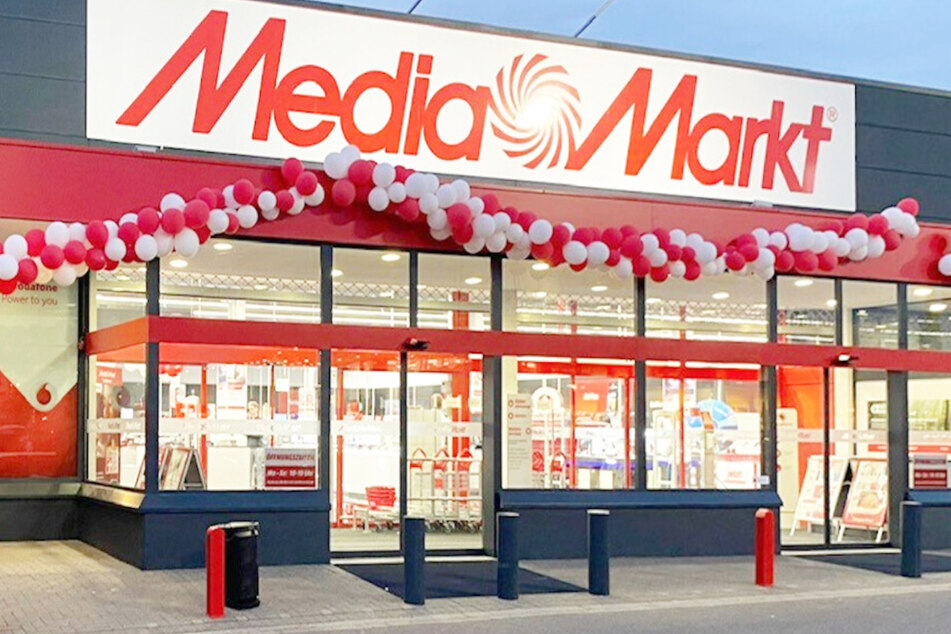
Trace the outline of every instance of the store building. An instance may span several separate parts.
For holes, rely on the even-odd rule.
[[[834,547],[897,541],[901,500],[926,500],[926,545],[951,546],[950,485],[951,287],[943,260],[951,230],[951,94],[304,3],[233,0],[34,0],[0,7],[0,291],[0,539],[78,539],[143,568],[200,566],[206,526],[230,519],[260,520],[263,564],[327,562],[331,552],[397,552],[401,515],[424,514],[433,551],[492,553],[494,512],[520,511],[524,558],[582,556],[586,508],[611,508],[614,553],[632,555],[750,553],[755,508],[777,508],[783,546]],[[435,191],[429,178],[353,160],[346,143],[359,145],[364,158],[439,175],[451,187]]]

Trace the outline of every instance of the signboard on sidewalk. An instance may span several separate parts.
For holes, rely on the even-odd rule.
[[[887,463],[883,460],[860,459],[855,462],[854,474],[843,514],[841,519],[843,526],[869,528],[881,528],[884,524],[886,516],[888,496],[887,491]]]

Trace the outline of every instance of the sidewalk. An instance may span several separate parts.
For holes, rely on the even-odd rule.
[[[213,621],[204,618],[205,582],[203,570],[142,572],[79,542],[35,542],[31,543],[0,543],[0,632],[214,632],[237,631],[279,632],[373,630],[415,624],[463,624],[489,626],[493,620],[606,612],[628,612],[799,601],[818,599],[900,595],[951,591],[951,572],[936,573],[914,580],[796,557],[778,557],[775,588],[757,588],[753,583],[752,558],[612,559],[612,597],[598,598],[583,592],[529,595],[510,603],[491,597],[435,599],[416,609],[390,594],[334,566],[294,566],[261,568],[261,607],[246,611],[228,610],[225,619]],[[524,568],[583,587],[587,586],[585,561],[524,562]]]

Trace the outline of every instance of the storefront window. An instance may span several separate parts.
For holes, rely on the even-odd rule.
[[[777,280],[777,317],[778,339],[779,343],[796,343],[818,345],[835,345],[836,315],[835,282],[830,279],[803,277],[779,276]]]
[[[275,322],[320,323],[319,247],[218,239],[213,239],[192,258],[172,257],[161,263],[161,315],[166,316]]]
[[[89,414],[86,425],[88,457],[86,478],[92,482],[129,488],[144,489],[145,425],[145,347],[140,345],[89,357]]]
[[[908,411],[910,471],[909,476],[909,487],[919,489],[948,489],[948,463],[951,452],[951,422],[949,418],[949,396],[951,392],[951,375],[931,373],[908,373]]]
[[[503,460],[502,484],[505,489],[620,489],[630,487],[634,468],[634,440],[632,407],[634,389],[633,362],[625,360],[510,357],[503,360],[502,414],[504,425],[502,434]]]
[[[576,272],[565,266],[550,268],[545,262],[505,260],[503,271],[503,329],[524,332],[620,336],[634,334],[636,317],[635,300],[635,285],[633,279],[620,280],[602,271],[587,270]]]
[[[90,273],[90,295],[92,307],[90,314],[90,330],[101,329],[144,317],[146,313],[146,275],[145,266],[141,264],[123,264],[113,270],[103,270]]]
[[[767,338],[766,291],[765,282],[753,276],[722,275],[715,277],[704,277],[692,282],[680,279],[669,279],[661,284],[648,280],[646,287],[646,334],[650,337],[680,338],[691,340],[742,341],[765,342]]]
[[[851,345],[894,349],[898,347],[898,326],[897,285],[889,283],[866,282],[844,280],[843,284],[843,321],[845,345]]]
[[[160,489],[255,490],[307,489],[317,488],[319,419],[319,351],[248,346],[226,348],[221,346],[187,346],[163,344],[160,348]]]
[[[409,257],[405,252],[333,248],[333,320],[335,324],[404,327],[409,326]]]
[[[77,474],[77,292],[75,286],[61,288],[51,283],[36,283],[17,289],[14,294],[0,296],[0,322],[3,330],[0,339],[0,465],[0,478],[75,478]]]
[[[908,349],[944,351],[951,350],[951,305],[951,288],[939,286],[909,285],[907,291],[908,313]]]
[[[431,254],[419,253],[418,258],[418,327],[460,330],[488,330],[490,326],[490,304],[491,286],[490,259],[481,257]]]
[[[759,366],[727,366],[693,363],[684,364],[647,362],[647,417],[646,440],[648,489],[758,489],[758,477],[761,472],[761,442],[762,410]]]

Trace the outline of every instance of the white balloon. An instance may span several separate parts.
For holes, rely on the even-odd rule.
[[[523,260],[527,259],[530,254],[530,248],[513,248],[506,252],[506,257],[513,260]]]
[[[569,231],[569,235],[573,235],[576,229],[574,225],[572,223],[568,222],[563,222],[561,226],[565,226]]]
[[[865,247],[868,243],[869,235],[866,230],[859,228],[852,228],[843,236],[849,243],[853,250]]]
[[[457,201],[467,201],[471,196],[471,189],[467,181],[460,179],[456,179],[450,184],[455,191]]]
[[[428,215],[441,207],[438,199],[436,195],[429,193],[424,193],[419,198],[419,209],[423,214]]]
[[[268,190],[264,190],[258,195],[257,202],[259,208],[263,211],[274,209],[277,203],[276,196],[274,193]]]
[[[18,234],[12,234],[6,238],[3,244],[3,253],[8,254],[15,258],[17,260],[27,257],[28,249],[28,244],[23,236]]]
[[[568,264],[577,265],[585,262],[588,255],[587,247],[580,242],[573,240],[564,245],[562,254],[565,260]]]
[[[127,249],[125,242],[117,238],[110,238],[106,243],[104,251],[105,254],[108,259],[117,262],[121,262],[126,255]]]
[[[448,228],[448,219],[446,211],[442,209],[435,209],[437,210],[427,216],[427,223],[431,229],[440,230]]]
[[[160,211],[164,212],[169,209],[183,209],[185,205],[185,199],[177,193],[171,192],[163,196],[160,202]]]
[[[851,245],[845,238],[840,237],[835,240],[833,247],[836,257],[847,257],[852,248]]]
[[[76,273],[77,277],[80,277],[86,274],[89,270],[87,265],[83,262],[72,266]]]
[[[427,188],[427,179],[426,174],[419,172],[413,172],[406,180],[405,184],[406,194],[411,197],[418,198],[428,191]]]
[[[669,231],[669,239],[671,244],[682,247],[686,246],[686,241],[687,237],[685,232],[682,229],[676,228]]]
[[[951,254],[947,254],[942,256],[939,260],[938,265],[938,269],[941,274],[947,277],[951,277]]]
[[[348,167],[354,162],[360,159],[361,154],[359,148],[352,144],[347,144],[340,152],[340,153]]]
[[[695,249],[696,260],[702,265],[714,261],[717,256],[717,248],[711,241],[703,241],[700,246]]]
[[[768,267],[763,269],[757,268],[754,272],[756,277],[764,281],[768,281],[775,276],[775,269],[772,267]]]
[[[587,247],[587,261],[590,266],[598,266],[605,263],[610,255],[610,249],[603,241],[592,241]]]
[[[798,223],[794,223],[785,229],[788,239],[788,245],[791,250],[795,252],[802,252],[810,249],[813,241],[813,230]]]
[[[280,211],[277,207],[266,210],[261,210],[260,214],[262,218],[268,221],[273,221],[277,219],[280,215]],[[227,221],[227,214],[226,216],[226,223]]]
[[[682,261],[675,261],[670,263],[669,268],[670,275],[674,277],[680,278],[684,276],[686,272],[686,264]]]
[[[335,180],[339,180],[346,177],[349,169],[349,164],[344,156],[338,152],[330,152],[325,158],[323,164],[323,168],[326,174],[331,178]]]
[[[903,212],[897,221],[899,226],[898,230],[901,235],[905,237],[913,237],[912,234],[917,235],[917,230],[918,226],[916,218],[910,214]]]
[[[513,248],[524,249],[531,250],[531,242],[527,232],[523,231],[521,235],[516,242],[513,243]]]
[[[652,267],[659,267],[664,265],[668,260],[668,256],[665,250],[661,249],[655,249],[648,258]]]
[[[138,217],[136,213],[128,212],[120,216],[119,224],[120,226],[127,223],[131,223],[136,224]]]
[[[821,233],[826,237],[828,248],[834,248],[835,242],[839,237],[839,236],[835,231],[831,230],[826,230]]]
[[[13,256],[7,253],[0,254],[0,280],[7,281],[14,279],[18,274],[18,260]]]
[[[228,216],[226,212],[220,209],[215,209],[210,211],[207,226],[211,234],[219,234],[225,232],[228,227]],[[266,214],[275,212],[277,208],[272,208],[268,211],[262,211],[262,214]]]
[[[640,236],[643,246],[642,255],[649,258],[655,251],[659,249],[659,241],[653,233],[645,233]]]
[[[472,239],[464,244],[463,247],[466,252],[470,254],[475,254],[481,251],[485,246],[485,241],[482,237],[474,236]]]
[[[157,253],[158,257],[164,257],[170,254],[174,246],[172,236],[168,234],[159,228],[153,236],[155,238],[158,248]],[[226,216],[227,221],[227,213]]]
[[[368,193],[368,204],[371,209],[378,212],[382,212],[388,207],[390,200],[386,189],[382,186],[376,186]],[[422,204],[420,201],[420,208],[422,208]]]
[[[754,264],[757,269],[773,268],[775,264],[775,255],[772,250],[764,248],[760,248],[758,256]]]
[[[173,240],[175,251],[184,257],[192,257],[197,254],[200,246],[200,242],[197,233],[193,230],[189,228],[185,228],[175,236]]]
[[[239,205],[235,199],[233,191],[234,189],[233,185],[226,185],[222,190],[223,197],[225,202],[225,207],[234,209],[238,207]]]
[[[439,185],[435,195],[438,201],[438,205],[443,208],[447,208],[456,203],[457,201],[457,194],[455,189],[449,184]]]
[[[810,247],[809,248],[813,253],[819,254],[825,251],[828,247],[828,241],[824,233],[816,231],[812,234]]]
[[[494,214],[494,219],[496,231],[500,231],[504,232],[512,223],[511,218],[507,213],[502,212],[498,212]]]
[[[439,188],[440,184],[438,177],[434,174],[424,174],[425,180],[425,191],[435,194]]]
[[[483,214],[474,218],[472,223],[474,235],[483,239],[486,239],[495,233],[495,224],[494,220],[490,215]]]
[[[764,228],[761,227],[754,229],[751,233],[756,240],[757,245],[761,248],[765,247],[769,244],[770,232]]]
[[[45,229],[45,238],[46,244],[64,247],[69,241],[69,228],[65,223],[57,221],[52,223]]]
[[[70,286],[76,281],[77,273],[73,266],[67,263],[62,265],[54,271],[52,275],[53,281],[59,286]]]
[[[396,173],[395,167],[388,163],[382,162],[384,163],[379,163],[374,167],[372,177],[373,184],[378,187],[386,188],[395,181]]]
[[[70,240],[73,240],[86,243],[86,228],[84,224],[79,222],[74,222],[68,225]]]
[[[868,255],[868,249],[867,245],[863,245],[863,246],[853,249],[848,256],[850,260],[855,261],[860,261],[865,259]]]
[[[135,253],[138,259],[144,262],[154,259],[158,254],[158,245],[155,239],[152,235],[144,234],[137,239],[134,246]]]
[[[326,193],[322,185],[318,184],[314,192],[304,197],[305,204],[310,207],[317,207],[324,202]]]
[[[519,242],[525,234],[525,232],[521,225],[513,223],[506,228],[505,233],[508,240],[514,244]]]
[[[292,207],[287,211],[288,215],[293,216],[299,215],[305,207],[305,202],[303,196],[297,191],[296,187],[292,187],[289,191],[293,197],[294,201]],[[239,222],[240,220],[240,213],[239,215]]]
[[[788,245],[788,239],[785,233],[779,231],[775,231],[770,234],[769,239],[768,245],[775,246],[781,250],[785,250]]]
[[[534,221],[533,221],[529,228],[529,237],[533,244],[545,244],[551,240],[553,233],[553,225],[547,220],[539,219]]]
[[[52,272],[47,269],[39,263],[37,263],[37,267],[38,271],[37,277],[35,281],[36,284],[45,284],[49,283],[52,279]]]
[[[901,218],[904,213],[900,208],[892,206],[885,209],[880,214],[888,220],[889,228],[892,229],[898,230],[901,222]]]
[[[118,224],[112,220],[105,220],[104,223],[107,229],[107,234],[109,239],[116,238],[118,233]]]
[[[713,276],[719,274],[721,269],[719,267],[718,262],[715,260],[706,263],[702,265],[701,271],[703,275],[709,276]]]
[[[391,202],[399,204],[407,198],[407,191],[404,184],[399,182],[395,182],[387,187],[387,193]]]
[[[627,258],[621,258],[618,263],[613,268],[613,273],[620,279],[630,279],[633,275],[633,263]]]
[[[452,231],[447,227],[440,229],[432,229],[431,227],[430,233],[434,239],[439,241],[443,241],[447,239],[452,235]]]
[[[492,253],[499,253],[503,251],[507,245],[507,241],[504,232],[494,232],[485,240],[487,249]]]
[[[694,232],[687,235],[686,242],[686,246],[693,248],[695,252],[699,249],[700,245],[702,245],[705,241],[702,235]]]
[[[885,252],[885,239],[878,235],[874,235],[869,237],[869,241],[867,246],[869,258],[877,258],[882,256]]]
[[[904,236],[910,238],[915,238],[919,235],[921,230],[919,225],[916,223],[910,227],[908,231]]]
[[[466,203],[472,213],[473,217],[477,216],[483,213],[485,209],[485,205],[483,200],[477,196],[473,198],[469,198]]]
[[[236,211],[240,227],[245,228],[251,228],[257,223],[258,217],[258,212],[252,205],[243,205]],[[176,251],[179,251],[177,240],[176,238]]]

